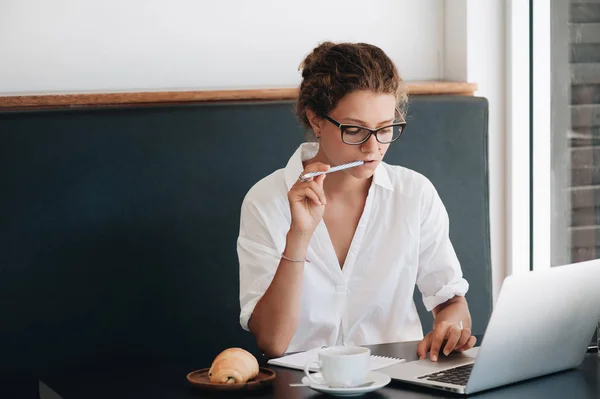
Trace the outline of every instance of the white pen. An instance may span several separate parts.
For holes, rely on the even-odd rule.
[[[350,168],[364,164],[364,161],[356,161],[348,163],[332,167],[328,170],[326,171],[310,172],[303,175],[300,175],[299,180],[302,181],[306,181],[310,178],[318,176],[322,174],[326,174],[334,172],[341,170]]]

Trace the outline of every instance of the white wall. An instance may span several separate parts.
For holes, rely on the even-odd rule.
[[[529,136],[530,119],[530,86],[531,80],[529,75],[530,59],[530,45],[529,41],[530,21],[530,4],[521,0],[507,0],[506,21],[506,146],[506,202],[507,206],[506,223],[506,274],[519,274],[530,270],[531,242],[531,235],[532,229],[530,225],[531,210],[530,199],[530,153],[532,148]]]
[[[507,161],[505,154],[505,142],[506,138],[505,119],[505,23],[504,13],[506,5],[504,0],[469,0],[467,11],[468,62],[467,81],[477,82],[480,86],[477,95],[485,97],[489,100],[489,130],[488,142],[490,209],[490,229],[493,286],[494,304],[499,292],[500,288],[506,273],[506,245],[505,238],[506,224],[505,165]]]
[[[245,88],[292,87],[299,83],[298,67],[302,59],[322,40],[364,41],[378,45],[391,56],[406,80],[427,80],[440,78],[442,65],[443,0],[380,0],[369,2],[362,0],[309,0],[297,1],[265,0],[51,0],[0,0],[0,94],[35,92]]]

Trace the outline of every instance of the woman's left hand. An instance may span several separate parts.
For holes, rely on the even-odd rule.
[[[457,324],[445,321],[441,321],[438,323],[434,323],[434,327],[432,331],[428,333],[418,345],[417,352],[419,359],[426,359],[428,350],[430,353],[430,358],[433,362],[438,360],[440,352],[447,356],[453,351],[460,352],[470,349],[476,344],[476,337],[472,336],[470,328],[462,328]]]

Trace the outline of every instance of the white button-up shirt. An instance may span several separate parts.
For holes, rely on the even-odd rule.
[[[468,283],[463,277],[459,262],[449,238],[449,222],[447,212],[431,182],[421,174],[406,168],[381,162],[375,170],[364,208],[342,269],[323,220],[313,234],[307,252],[309,263],[305,262],[298,327],[286,352],[307,350],[322,345],[363,345],[423,339],[423,331],[413,299],[415,284],[420,290],[425,307],[430,311],[436,306],[457,295],[464,296],[468,289]],[[262,179],[250,189],[242,204],[240,230],[237,245],[240,270],[240,324],[247,331],[250,317],[257,303],[270,285],[280,261],[291,221],[291,214],[287,194],[303,170],[302,161],[316,156],[318,143],[305,143],[300,146],[290,159],[287,166]]]

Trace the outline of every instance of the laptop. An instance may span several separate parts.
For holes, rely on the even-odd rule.
[[[600,316],[600,260],[593,260],[510,276],[505,279],[480,346],[461,353],[440,356],[437,363],[427,359],[393,365],[379,370],[395,380],[461,394],[470,394],[576,367],[582,363]]]

